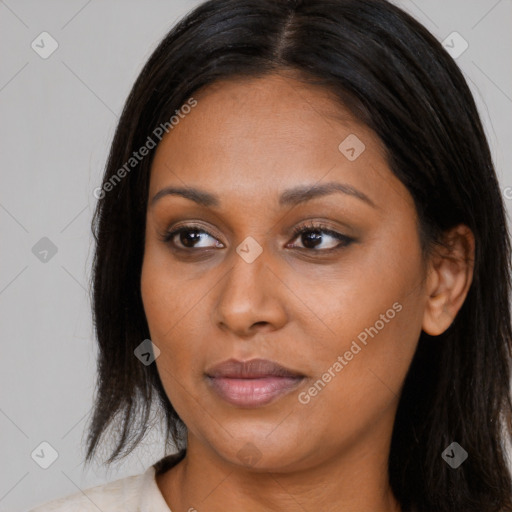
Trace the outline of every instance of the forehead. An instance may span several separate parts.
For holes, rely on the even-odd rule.
[[[276,195],[277,191],[303,184],[337,181],[348,183],[372,197],[385,194],[385,186],[391,186],[390,193],[406,194],[403,186],[394,176],[387,166],[381,141],[370,129],[357,120],[325,89],[279,75],[271,75],[260,78],[221,81],[208,86],[193,95],[198,104],[162,139],[157,149],[151,172],[150,197],[163,187],[170,185],[198,185],[216,192],[219,196],[236,197],[241,201],[254,198],[256,190],[266,197]]]

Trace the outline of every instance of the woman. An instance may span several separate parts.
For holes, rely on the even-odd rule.
[[[168,455],[141,474],[112,482],[37,508],[38,512],[54,510],[253,511],[511,511],[512,484],[505,443],[512,434],[509,235],[499,186],[475,103],[459,68],[431,34],[403,11],[384,0],[211,0],[201,5],[171,30],[147,62],[129,95],[112,145],[93,224],[96,243],[93,289],[95,324],[100,351],[98,395],[89,433],[87,461],[91,461],[108,430],[117,437],[108,463],[129,454],[146,433],[152,405],[156,403],[166,418]]]

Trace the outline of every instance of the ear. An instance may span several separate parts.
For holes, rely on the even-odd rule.
[[[429,263],[429,271],[426,282],[427,300],[424,313],[422,328],[427,334],[434,336],[442,334],[452,323],[463,304],[469,290],[473,277],[475,250],[474,234],[467,226],[461,224],[445,233],[443,245],[437,248]]]

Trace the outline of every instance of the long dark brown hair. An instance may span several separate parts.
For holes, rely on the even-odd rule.
[[[186,429],[166,395],[154,364],[145,367],[134,355],[134,349],[150,335],[142,305],[140,283],[150,170],[154,151],[128,169],[126,163],[156,129],[168,120],[196,91],[222,78],[254,77],[289,70],[306,82],[320,85],[336,94],[341,106],[346,107],[378,135],[386,148],[389,167],[412,194],[420,221],[422,243],[426,249],[440,242],[442,232],[462,222],[472,230],[476,243],[474,276],[467,298],[451,326],[440,336],[430,337],[423,331],[403,388],[396,417],[389,460],[390,485],[404,512],[414,507],[421,512],[503,512],[512,510],[512,484],[505,443],[512,435],[512,407],[510,391],[512,348],[510,312],[510,241],[503,201],[487,142],[475,102],[459,68],[432,34],[405,12],[385,0],[209,0],[197,7],[168,33],[145,64],[127,100],[114,137],[92,226],[96,243],[92,284],[94,321],[99,348],[97,397],[88,435],[87,463],[91,461],[103,436],[110,427],[117,440],[107,463],[126,456],[145,437],[152,403],[162,411],[167,433],[165,448],[186,446]],[[468,452],[468,459],[455,470],[440,455],[455,440]]]

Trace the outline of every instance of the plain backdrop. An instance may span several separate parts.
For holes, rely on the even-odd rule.
[[[0,222],[2,237],[0,256],[0,327],[1,331],[0,386],[0,511],[20,512],[39,504],[108,481],[141,472],[164,455],[158,428],[151,431],[146,441],[126,460],[107,471],[98,465],[83,471],[85,427],[91,409],[95,379],[96,349],[93,335],[88,288],[93,249],[90,224],[96,200],[92,192],[100,183],[111,139],[126,96],[146,59],[175,21],[200,2],[188,0],[147,1],[95,0],[0,1],[0,135],[1,157]],[[475,97],[484,122],[505,199],[510,212],[512,197],[512,62],[512,2],[508,0],[397,0],[397,4],[412,14],[441,41],[448,39]],[[47,469],[40,467],[56,458]]]

